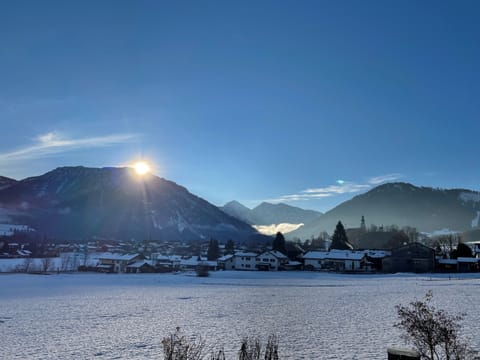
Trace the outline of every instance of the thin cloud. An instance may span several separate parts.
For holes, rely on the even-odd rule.
[[[368,178],[368,183],[372,185],[378,185],[383,183],[388,182],[396,181],[405,177],[403,174],[397,173],[393,173],[391,174],[387,174],[370,178],[369,180]]]
[[[111,134],[103,136],[72,139],[65,138],[55,132],[51,132],[37,136],[33,145],[9,152],[4,153],[0,153],[0,164],[7,164],[18,161],[36,159],[51,155],[75,150],[111,146],[131,142],[139,138],[140,134]]]
[[[335,184],[324,187],[306,189],[296,194],[284,195],[271,199],[267,199],[263,201],[274,203],[287,202],[305,201],[337,196],[344,194],[356,193],[369,190],[375,186],[388,182],[397,180],[406,177],[402,174],[396,173],[392,173],[369,178],[365,183],[357,183],[349,181],[338,180]]]
[[[342,184],[335,185],[331,185],[326,187],[318,188],[312,188],[302,191],[302,193],[311,194],[327,194],[331,196],[337,194],[353,193],[356,192],[361,191],[370,187],[370,185],[366,184],[358,184],[351,182],[342,182]]]

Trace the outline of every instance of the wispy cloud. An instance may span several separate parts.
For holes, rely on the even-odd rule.
[[[357,183],[343,181],[341,184],[318,188],[312,188],[302,191],[302,193],[311,194],[327,194],[330,196],[337,194],[353,193],[367,189],[371,186],[367,184],[355,184]]]
[[[394,181],[406,177],[402,174],[398,173],[387,174],[368,178],[365,182],[361,183],[352,182],[352,181],[337,180],[335,184],[323,187],[305,189],[296,194],[284,195],[275,198],[263,200],[265,201],[274,203],[285,202],[305,201],[337,196],[344,194],[355,193],[368,190],[375,186],[382,184],[382,183]]]
[[[404,175],[399,173],[390,173],[392,174],[387,174],[370,178],[367,180],[368,184],[374,185],[378,185],[387,182],[397,181],[398,180],[404,178]]]
[[[125,143],[133,141],[139,138],[140,134],[109,134],[104,136],[80,138],[75,139],[62,137],[58,132],[50,132],[45,134],[40,135],[34,139],[33,145],[27,146],[10,152],[0,153],[0,164],[9,164],[16,161],[36,159],[51,155],[75,150],[111,146]]]

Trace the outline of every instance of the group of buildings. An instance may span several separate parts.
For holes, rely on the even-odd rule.
[[[405,272],[421,273],[436,272],[454,272],[479,271],[480,255],[480,246],[475,247],[475,257],[468,258],[446,259],[440,258],[435,254],[435,250],[420,243],[414,242],[389,251],[385,250],[347,250],[309,251],[293,261],[281,252],[273,250],[260,253],[239,251],[222,256],[215,261],[209,261],[205,258],[200,256],[185,257],[173,255],[152,254],[150,258],[146,259],[139,254],[116,254],[106,253],[98,256],[96,264],[91,270],[107,272],[125,272],[129,273],[144,272],[164,272],[184,270],[193,270],[200,265],[205,266],[212,270],[274,271],[285,270],[330,271],[352,273],[384,272],[388,273]]]
[[[90,265],[84,269],[102,272],[122,273],[153,272],[167,272],[185,270],[194,270],[199,266],[203,266],[213,271],[218,270],[262,270],[267,271],[290,270],[298,270],[302,269],[302,262],[298,261],[293,261],[279,251],[272,250],[259,254],[252,252],[236,252],[232,254],[225,255],[214,261],[210,261],[201,256],[196,256],[184,257],[177,255],[164,255],[156,253],[152,254],[150,258],[146,259],[140,254],[121,254],[109,253],[99,254],[89,261]]]

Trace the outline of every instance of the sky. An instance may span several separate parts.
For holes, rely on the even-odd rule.
[[[296,206],[324,211],[385,181],[403,181],[424,186],[479,189],[480,77],[480,3],[476,1],[152,1],[143,0],[31,1],[0,1],[0,175],[19,179],[42,174],[60,166],[126,166],[140,159],[150,162],[154,173],[187,187],[190,191],[219,206],[234,199],[251,207],[262,201],[284,202]]]

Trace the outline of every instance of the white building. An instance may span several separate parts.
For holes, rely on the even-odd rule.
[[[256,270],[256,260],[257,254],[252,252],[238,252],[234,254],[234,269],[237,270]]]
[[[221,257],[218,260],[217,259],[219,268],[223,269],[224,270],[233,270],[235,267],[234,255],[232,254],[228,254]]]
[[[287,256],[280,252],[275,250],[271,250],[273,251],[268,251],[261,254],[256,257],[256,268],[260,270],[272,270],[276,271],[280,269],[284,269],[284,266],[288,264],[289,260]]]
[[[105,253],[99,256],[99,264],[97,265],[97,269],[102,269],[105,271],[118,273],[127,271],[126,270],[127,265],[133,264],[137,261],[144,259],[140,254],[121,254],[109,253]]]
[[[318,251],[310,251],[303,256],[304,262],[304,268],[307,270],[318,270],[325,269],[339,271],[362,271],[371,270],[367,258],[367,253],[364,251],[338,250],[333,250],[328,252]]]

